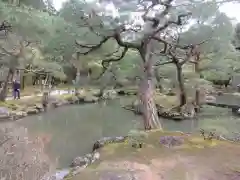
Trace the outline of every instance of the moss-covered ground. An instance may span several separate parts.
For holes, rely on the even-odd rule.
[[[101,156],[98,162],[90,166],[81,173],[71,179],[74,180],[98,180],[102,179],[107,180],[113,179],[130,180],[130,176],[134,176],[138,180],[201,180],[206,179],[223,180],[240,179],[240,163],[239,159],[240,151],[240,145],[226,141],[214,140],[204,140],[203,137],[196,135],[189,135],[178,132],[170,132],[154,131],[148,132],[148,136],[143,141],[143,148],[133,148],[128,142],[117,144],[112,144],[108,145],[101,150]],[[185,140],[181,145],[169,148],[159,143],[162,136],[175,136],[180,137]]]

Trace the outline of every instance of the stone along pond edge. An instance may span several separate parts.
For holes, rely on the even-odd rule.
[[[72,94],[63,94],[65,95],[55,96],[51,97],[51,99],[48,104],[47,111],[53,110],[53,109],[64,106],[69,105],[83,104],[96,103],[104,99],[106,100],[109,99],[113,99],[112,95],[106,96],[104,98],[100,97],[96,94],[85,95],[81,95],[77,96]],[[2,107],[0,104],[0,122],[9,121],[15,121],[23,118],[28,116],[40,114],[45,112],[44,109],[43,105],[39,102],[33,103],[32,104],[27,106],[23,109],[21,106],[20,109],[15,106],[11,108],[7,107],[8,101],[6,101],[4,105],[2,103]],[[24,106],[24,102],[22,105]],[[12,102],[10,105],[13,104]]]

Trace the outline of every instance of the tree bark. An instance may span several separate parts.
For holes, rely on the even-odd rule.
[[[195,111],[197,114],[200,110],[200,89],[198,85],[196,85],[195,90],[196,88],[195,95]],[[194,72],[198,74],[200,79],[201,77],[200,73],[199,62],[200,58],[198,54],[195,60],[194,67]]]
[[[184,82],[182,70],[182,66],[178,64],[176,64],[177,70],[177,78],[179,85],[179,91],[180,89],[179,97],[180,107],[184,106],[186,104],[187,100],[186,92]]]
[[[151,55],[150,54],[151,51],[147,50],[149,51],[140,52],[142,58],[145,58],[143,59],[144,65],[144,69],[143,76],[140,83],[139,89],[140,101],[143,109],[142,110],[143,114],[144,126],[145,130],[150,130],[154,128],[158,128],[162,129],[162,127],[159,121],[156,106],[154,99],[154,84],[153,86],[154,70],[153,63],[154,63]]]
[[[5,82],[4,81],[1,88],[0,97],[0,101],[5,101],[7,95],[7,91],[8,83],[11,76],[12,79],[13,75],[12,69],[9,68],[7,76]]]
[[[75,80],[75,86],[74,84],[75,88],[74,87],[75,91],[75,94],[76,96],[80,94],[79,93],[78,90],[79,92],[80,82],[80,70],[78,67],[77,70]]]
[[[156,88],[158,88],[160,92],[162,92],[163,88],[161,84],[161,79],[162,79],[159,74],[158,72],[158,68],[154,68],[154,73],[157,83]]]
[[[194,108],[196,113],[198,113],[200,110],[200,88],[196,87],[195,98],[195,108]]]
[[[194,64],[194,69],[195,73],[198,73],[199,75],[200,71],[199,62],[197,60]]]

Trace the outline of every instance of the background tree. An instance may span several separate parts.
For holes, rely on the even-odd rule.
[[[233,39],[233,44],[237,50],[240,50],[240,23],[238,23],[235,28],[235,33]]]
[[[0,51],[2,55],[0,60],[1,65],[9,69],[7,77],[1,92],[1,100],[4,100],[6,96],[6,92],[7,84],[8,80],[11,80],[10,76],[12,76],[15,70],[20,68],[24,70],[28,64],[32,64],[30,65],[36,69],[33,71],[42,70],[48,71],[48,67],[51,72],[54,68],[55,71],[62,72],[62,68],[58,66],[58,62],[48,61],[54,58],[50,58],[46,53],[39,52],[43,50],[41,44],[45,45],[44,44],[44,40],[46,40],[55,32],[57,27],[56,25],[62,19],[51,16],[47,13],[39,11],[35,9],[23,6],[17,6],[13,5],[9,6],[7,3],[0,2],[1,6],[0,12],[1,16],[1,22],[6,22],[11,25],[11,32],[5,33],[5,32],[1,34],[0,45]]]

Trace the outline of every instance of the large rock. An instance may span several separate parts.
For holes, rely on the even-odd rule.
[[[42,180],[63,180],[64,178],[65,177],[71,173],[71,169],[62,169],[64,170],[60,170],[56,171],[53,175],[50,175],[46,174],[45,177],[44,176]]]
[[[9,114],[9,109],[5,107],[0,107],[0,114]]]
[[[87,96],[83,98],[83,102],[86,103],[94,103],[98,101],[98,97],[91,95],[87,95]]]
[[[117,94],[118,93],[114,90],[108,90],[104,91],[104,92],[102,96],[103,99],[111,99],[109,100],[116,98]]]
[[[87,154],[85,156],[79,157],[81,156],[74,158],[74,160],[72,162],[71,166],[74,167],[84,167],[82,166],[86,167],[91,164],[93,163],[100,158],[100,153],[98,152],[95,152]]]
[[[137,95],[138,93],[139,92],[135,89],[119,89],[118,91],[117,89],[117,94],[121,96],[133,95]]]
[[[78,97],[73,95],[74,96],[70,96],[65,99],[71,104],[75,104],[79,102],[79,98]]]
[[[33,115],[38,113],[39,111],[34,107],[29,107],[28,109],[27,107],[26,113],[29,115]]]
[[[11,114],[11,116],[12,120],[16,120],[27,116],[28,115],[27,112],[23,111],[13,111]]]
[[[10,118],[11,117],[9,109],[5,107],[0,107],[0,122],[2,120],[6,120]]]

